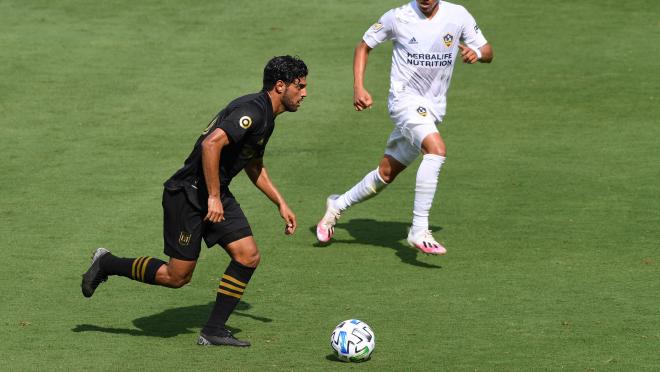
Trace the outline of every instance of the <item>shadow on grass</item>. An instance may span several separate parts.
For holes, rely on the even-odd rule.
[[[168,309],[162,312],[133,320],[133,323],[136,328],[121,328],[105,327],[89,324],[79,324],[71,330],[74,332],[99,332],[115,334],[125,334],[133,336],[143,336],[167,338],[177,336],[181,334],[197,333],[201,327],[205,324],[215,302],[211,302],[207,304]],[[248,317],[261,322],[267,323],[272,322],[272,319],[258,316],[242,312],[251,308],[248,303],[241,301],[231,316],[239,316]],[[229,330],[236,334],[241,332],[240,329],[227,326]]]
[[[332,353],[330,354],[326,355],[325,359],[329,361],[341,363],[345,363],[343,364],[349,363],[338,358],[336,354]],[[350,362],[351,364],[367,362],[370,358],[369,359],[360,361]]]
[[[422,262],[417,259],[418,251],[401,242],[408,234],[407,229],[410,223],[386,221],[378,221],[371,219],[353,219],[345,223],[340,223],[335,226],[336,229],[345,229],[353,239],[333,239],[331,245],[316,243],[313,246],[325,248],[337,243],[352,244],[365,244],[384,247],[394,249],[402,262],[412,265],[427,268],[442,268],[442,266]],[[435,231],[439,231],[443,228],[436,226],[430,228]],[[310,228],[313,234],[316,234],[316,225]]]
[[[335,362],[339,362],[344,363],[335,355],[337,354],[332,353],[325,356],[327,357],[324,359]]]

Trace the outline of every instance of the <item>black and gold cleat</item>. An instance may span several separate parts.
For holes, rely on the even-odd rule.
[[[107,275],[103,271],[100,266],[100,258],[106,254],[110,253],[107,249],[103,248],[97,248],[93,254],[92,258],[92,262],[89,268],[82,276],[81,288],[84,296],[89,298],[93,295],[97,287],[103,282],[107,280]]]
[[[249,341],[236,339],[229,330],[225,329],[221,329],[217,334],[212,335],[208,335],[204,333],[200,333],[197,343],[199,345],[205,346],[214,345],[223,345],[241,347],[248,347],[251,345]]]

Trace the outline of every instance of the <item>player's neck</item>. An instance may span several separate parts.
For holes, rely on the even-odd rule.
[[[281,101],[281,96],[276,93],[272,91],[266,91],[266,92],[270,99],[272,107],[273,116],[275,117],[281,113],[285,111],[286,111],[284,106]]]

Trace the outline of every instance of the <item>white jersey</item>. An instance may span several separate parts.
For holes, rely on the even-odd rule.
[[[441,121],[446,109],[446,93],[448,89],[457,57],[460,53],[458,47],[460,40],[473,50],[484,46],[487,42],[471,14],[462,6],[439,0],[438,11],[432,19],[427,19],[414,0],[407,4],[386,12],[379,21],[367,30],[362,39],[371,49],[387,40],[393,40],[393,47],[389,103],[390,107],[394,100],[401,99],[405,100],[407,95],[420,96],[428,100],[430,110],[437,121]]]

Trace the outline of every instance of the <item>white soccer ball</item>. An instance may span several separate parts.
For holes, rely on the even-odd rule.
[[[338,359],[347,362],[361,362],[369,359],[375,347],[375,334],[367,323],[355,319],[351,319],[342,322],[336,326],[330,338],[330,344]]]

